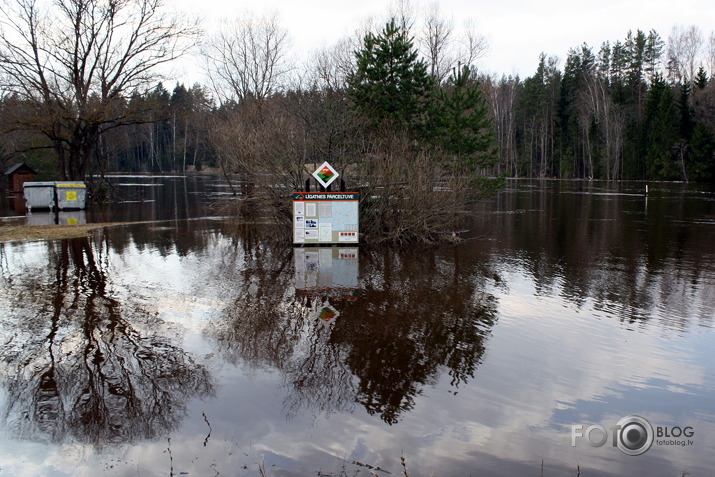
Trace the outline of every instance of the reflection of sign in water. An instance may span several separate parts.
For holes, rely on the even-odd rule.
[[[325,193],[294,192],[293,200],[294,244],[335,244],[358,243],[359,239],[359,218],[358,213],[359,193]]]
[[[312,174],[315,179],[324,187],[327,188],[339,175],[335,169],[326,161]]]
[[[317,318],[327,324],[331,323],[338,317],[340,313],[334,307],[329,304],[325,304],[322,308],[319,309]]]
[[[304,297],[338,297],[348,299],[355,299],[358,289],[358,247],[335,248],[298,248],[294,249],[295,273],[295,283],[296,295]]]

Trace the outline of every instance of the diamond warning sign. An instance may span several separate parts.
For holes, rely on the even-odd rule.
[[[312,174],[315,179],[324,187],[327,188],[339,175],[337,171],[326,161]]]

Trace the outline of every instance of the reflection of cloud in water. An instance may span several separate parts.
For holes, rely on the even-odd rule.
[[[604,233],[598,241],[574,232],[565,252],[548,248],[559,242],[538,245],[534,234],[494,232],[507,241],[518,236],[530,237],[517,245],[487,240],[454,249],[411,253],[360,249],[358,290],[351,299],[297,294],[293,250],[216,232],[222,224],[210,224],[210,230],[164,230],[144,235],[110,231],[94,253],[98,268],[105,271],[108,292],[93,299],[97,310],[105,310],[95,333],[107,343],[114,299],[140,336],[180,347],[210,364],[216,375],[217,398],[204,401],[184,394],[185,416],[170,434],[174,473],[255,475],[262,455],[269,472],[308,476],[320,470],[337,474],[342,461],[356,459],[400,474],[399,456],[404,453],[412,475],[463,475],[475,469],[489,475],[538,475],[543,457],[547,476],[575,475],[577,463],[587,475],[680,475],[684,470],[705,475],[715,465],[706,444],[714,437],[712,404],[707,400],[715,387],[709,365],[713,362],[712,318],[711,265],[694,265],[688,252],[680,263],[669,257],[670,250],[656,250],[648,261],[637,254],[611,257],[600,250],[611,235]],[[656,447],[635,459],[610,448],[570,447],[571,424],[612,424],[629,413],[639,413],[657,423],[695,424],[699,446],[685,449]],[[7,247],[6,263],[24,264],[41,284],[24,281],[16,266],[2,279],[27,296],[39,296],[56,281],[54,270],[44,270],[57,252],[45,244]],[[143,474],[169,474],[167,434],[137,446],[123,445],[115,458]],[[74,475],[92,475],[111,459],[85,446],[83,461],[43,446],[48,464]],[[20,338],[46,351],[47,323],[16,319],[26,329]],[[341,314],[327,326],[315,319],[315,311],[327,302]],[[63,352],[85,335],[62,324],[56,338],[66,342]],[[532,219],[528,213],[498,218],[519,224]],[[19,455],[33,444],[12,442]],[[211,438],[203,445],[209,431],[203,412],[211,424]],[[130,345],[118,338],[116,345],[125,350]]]
[[[300,348],[319,354],[329,349],[343,349],[347,354],[338,354],[354,377],[343,388],[347,397],[362,386],[379,401],[390,394],[380,394],[379,385],[351,361],[352,352],[366,360],[378,353],[380,378],[391,356],[381,344],[382,335],[393,348],[405,348],[414,337],[415,323],[431,323],[413,316],[437,315],[441,321],[450,316],[431,306],[430,313],[421,313],[421,303],[444,303],[450,311],[449,298],[474,296],[476,305],[499,301],[499,323],[492,331],[486,360],[480,365],[478,379],[455,388],[452,373],[443,373],[432,379],[416,379],[420,392],[408,393],[410,413],[398,413],[399,426],[383,427],[361,414],[372,409],[392,420],[389,408],[354,407],[330,415],[329,425],[320,419],[311,424],[299,419],[300,413],[291,413],[292,421],[316,427],[309,444],[288,436],[301,435],[300,426],[264,431],[260,444],[301,461],[321,462],[321,453],[343,456],[365,454],[361,442],[369,442],[371,463],[396,470],[397,457],[406,447],[408,460],[429,471],[461,472],[466,462],[494,461],[509,476],[517,469],[538,471],[542,457],[549,475],[572,475],[578,463],[594,475],[633,474],[648,468],[653,475],[667,468],[672,473],[683,472],[675,462],[683,462],[683,454],[672,448],[655,448],[637,461],[615,449],[570,448],[570,424],[613,424],[622,416],[638,411],[658,423],[670,416],[677,400],[698,389],[714,388],[705,368],[707,343],[697,350],[680,348],[678,341],[662,335],[659,320],[641,323],[636,332],[600,309],[586,296],[574,303],[565,298],[557,281],[548,291],[530,278],[528,269],[507,265],[493,284],[476,288],[469,294],[459,289],[443,301],[433,300],[418,273],[395,271],[413,261],[415,270],[428,267],[424,261],[391,256],[377,266],[361,263],[361,300],[368,296],[362,306],[339,302],[340,317],[329,335],[305,332],[296,335],[312,337],[311,345]],[[311,400],[331,378],[315,372],[317,384],[300,397],[288,402],[307,403],[324,414],[332,412]],[[450,290],[450,261],[428,265],[441,272],[428,278],[435,290]],[[683,409],[677,422],[699,421],[703,436],[713,433],[700,412]],[[688,449],[685,455],[691,469],[703,468],[703,450]],[[650,396],[662,390],[671,403],[662,405],[665,412],[657,411]],[[701,397],[692,409],[709,406]],[[356,346],[364,329],[366,346]],[[408,365],[397,368],[414,378]],[[249,314],[236,311],[235,316],[245,319]],[[470,282],[464,276],[454,283]],[[425,347],[410,355],[419,357]],[[463,269],[475,270],[462,261]],[[380,319],[371,319],[371,309]],[[288,283],[275,286],[283,291]],[[286,379],[287,389],[294,381]],[[243,298],[242,306],[252,302]]]
[[[48,273],[17,277],[5,297],[15,309],[12,318],[3,321],[4,335],[13,337],[2,346],[2,367],[8,394],[4,416],[5,424],[16,436],[26,439],[59,443],[80,442],[101,446],[153,438],[175,429],[185,411],[185,402],[188,397],[209,395],[212,391],[211,379],[207,371],[172,341],[178,329],[168,331],[150,310],[114,299],[108,276],[108,264],[87,238],[56,241],[50,248]]]
[[[242,361],[258,367],[269,366],[282,371],[288,393],[286,407],[291,417],[303,409],[322,414],[350,410],[357,402],[389,424],[397,423],[402,413],[413,408],[415,399],[445,371],[456,389],[471,379],[484,351],[482,342],[494,320],[495,301],[484,289],[485,278],[480,274],[475,275],[429,253],[419,253],[399,259],[390,255],[370,254],[363,267],[363,276],[370,278],[359,283],[348,276],[354,261],[340,259],[339,249],[297,250],[295,259],[283,249],[256,251],[261,260],[248,259],[247,266],[252,272],[237,290],[222,322],[209,332],[227,358],[235,362]],[[326,329],[315,317],[328,302],[341,315]],[[391,275],[410,278],[405,282],[379,279]],[[358,293],[345,293],[347,283]],[[429,267],[436,271],[428,275],[421,272]],[[473,303],[462,297],[479,297]]]

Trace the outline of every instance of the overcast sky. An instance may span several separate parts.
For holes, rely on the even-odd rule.
[[[591,2],[558,0],[528,1],[524,0],[442,0],[438,2],[442,15],[453,20],[455,28],[461,28],[465,20],[470,19],[475,23],[477,32],[487,38],[490,49],[478,66],[484,71],[499,74],[519,74],[522,78],[534,74],[541,52],[561,58],[561,66],[569,49],[587,42],[596,52],[604,41],[623,40],[629,30],[656,30],[665,41],[674,26],[698,25],[706,40],[715,29],[715,0],[600,0]],[[247,11],[259,16],[276,14],[282,26],[289,31],[296,58],[306,57],[307,53],[323,46],[330,46],[343,37],[351,35],[369,16],[381,20],[387,17],[391,2],[375,0],[203,0],[176,0],[171,3],[178,9],[204,18],[205,27],[210,30],[217,20],[237,18]],[[411,0],[413,6],[417,10],[435,2]]]

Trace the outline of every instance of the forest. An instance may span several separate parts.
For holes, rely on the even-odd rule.
[[[459,29],[435,6],[419,14],[405,10],[390,12],[389,20],[361,26],[354,35],[313,53],[304,63],[291,57],[287,32],[277,19],[248,16],[226,23],[220,31],[211,33],[165,14],[160,1],[115,2],[62,0],[51,16],[38,15],[39,3],[33,0],[4,2],[0,51],[0,166],[5,170],[16,162],[29,162],[45,178],[75,179],[112,172],[185,172],[212,168],[257,179],[257,170],[285,168],[285,160],[298,167],[324,161],[364,170],[372,156],[399,155],[431,162],[441,170],[484,176],[635,180],[715,181],[715,34],[706,37],[697,26],[673,28],[666,40],[656,31],[629,30],[622,39],[606,40],[598,49],[584,43],[571,49],[564,61],[542,53],[535,74],[522,78],[479,71],[478,60],[489,50],[485,39],[474,29]],[[196,48],[199,40],[206,85],[162,81],[161,66]],[[68,28],[45,29],[47,18]]]

